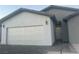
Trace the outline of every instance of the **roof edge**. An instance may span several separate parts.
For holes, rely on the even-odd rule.
[[[1,23],[10,18],[24,11],[24,12],[28,12],[37,14],[47,16],[52,17],[52,16],[44,12],[33,10],[24,8],[20,8],[11,13],[1,19],[0,18],[0,23]]]
[[[79,11],[79,9],[75,8],[65,7],[63,6],[51,5],[41,10],[42,11],[48,11],[48,10],[53,8],[54,9],[59,9],[72,11]]]
[[[66,18],[63,18],[64,21],[68,21],[74,17],[78,15],[79,15],[79,12],[75,12],[77,13],[74,13],[65,17]]]

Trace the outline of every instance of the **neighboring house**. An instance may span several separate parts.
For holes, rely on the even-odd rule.
[[[63,22],[65,27],[64,30],[67,32],[64,33],[67,38],[68,36],[69,41],[74,49],[76,53],[77,51],[79,54],[79,12],[76,13],[72,13],[74,14],[68,16],[64,18]]]
[[[56,30],[56,40],[59,41],[67,42],[69,41],[64,38],[62,41],[63,34],[62,36],[63,27],[62,29],[63,25],[63,23],[62,22],[63,18],[65,18],[65,17],[74,13],[78,11],[79,11],[79,9],[72,8],[60,6],[50,5],[52,6],[49,6],[46,8],[42,10],[40,11],[42,11],[49,14],[50,15],[55,15],[56,18],[58,22],[57,21]]]
[[[12,48],[13,50],[12,46],[15,48],[13,49],[17,48],[16,46],[20,45],[18,46],[27,46],[25,47],[29,46],[32,50],[34,47],[39,47],[36,49],[35,50],[35,51],[39,48],[42,47],[40,48],[45,48],[44,50],[46,49],[45,47],[49,48],[47,47],[52,46],[53,43],[54,45],[55,38],[54,33],[55,29],[54,31],[55,24],[55,20],[54,20],[55,18],[50,16],[45,13],[38,11],[32,10],[21,8],[15,11],[9,15],[5,17],[0,20],[0,33],[1,45],[9,45],[7,46],[11,45],[9,48],[11,49]],[[21,49],[23,49],[22,47]]]

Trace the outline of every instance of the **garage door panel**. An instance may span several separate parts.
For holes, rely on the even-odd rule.
[[[7,40],[8,38],[7,42],[8,40],[8,44],[12,44],[21,45],[19,44],[23,45],[21,44],[26,45],[40,45],[40,42],[41,44],[44,40],[44,26],[37,26],[35,27],[26,27],[12,28],[8,28],[8,35]]]

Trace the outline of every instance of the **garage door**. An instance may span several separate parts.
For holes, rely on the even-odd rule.
[[[7,44],[20,45],[40,45],[44,44],[44,40],[45,42],[44,37],[44,26],[43,25],[40,25],[36,26],[32,26],[18,27],[8,28],[7,31]]]

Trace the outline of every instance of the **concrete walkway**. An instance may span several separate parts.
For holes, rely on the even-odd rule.
[[[60,43],[55,45],[49,49],[48,54],[76,54],[76,53],[71,45],[66,43],[60,44]]]

